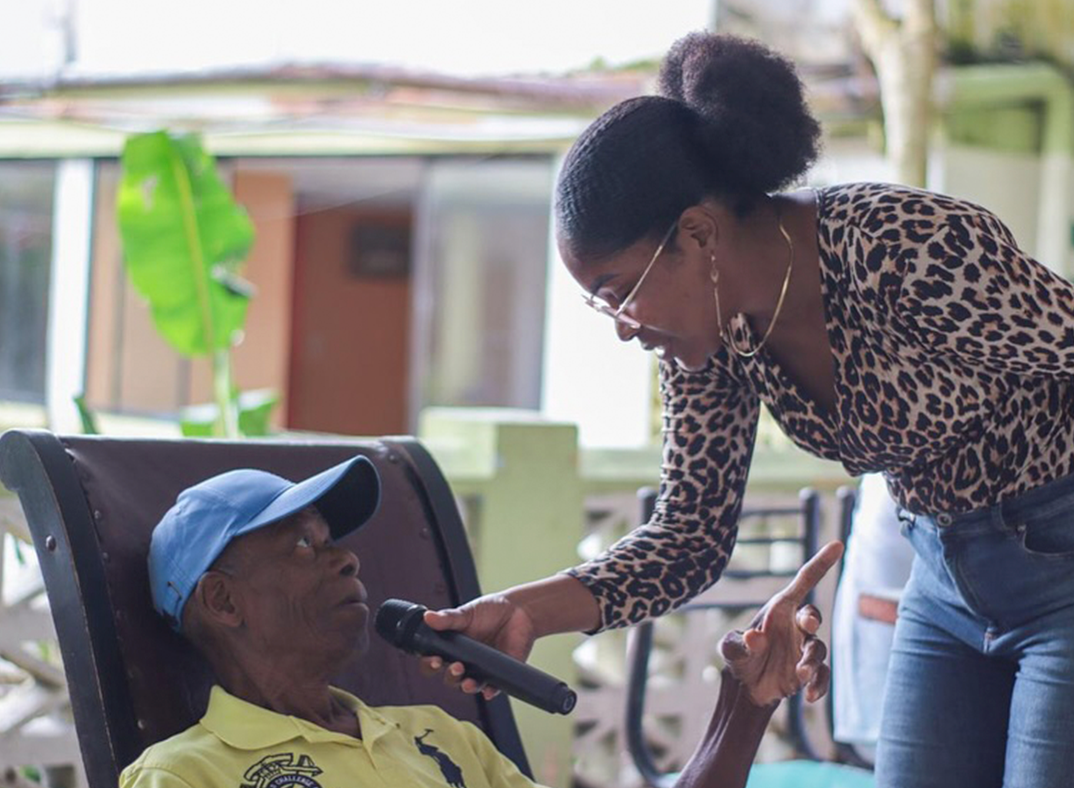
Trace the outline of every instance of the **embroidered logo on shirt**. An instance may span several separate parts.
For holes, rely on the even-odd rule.
[[[312,778],[322,773],[322,769],[316,766],[308,755],[297,756],[293,753],[283,753],[267,756],[249,768],[244,775],[244,782],[240,788],[321,788],[320,784]]]
[[[433,733],[432,729],[426,729],[422,735],[414,738],[415,744],[420,753],[429,757],[436,761],[447,784],[455,788],[466,788],[461,769],[450,757],[435,746],[427,744],[423,741],[429,734]]]

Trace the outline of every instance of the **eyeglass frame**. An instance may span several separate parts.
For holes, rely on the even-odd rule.
[[[580,294],[587,305],[599,313],[612,318],[616,323],[620,323],[632,331],[636,331],[642,328],[642,323],[625,313],[626,308],[630,305],[659,257],[672,237],[678,224],[678,216],[668,229],[650,261],[643,271],[638,281],[625,297],[619,307],[614,309],[603,299],[598,298],[594,293],[584,293]]]

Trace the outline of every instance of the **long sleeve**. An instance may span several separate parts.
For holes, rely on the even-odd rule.
[[[740,375],[735,374],[732,360],[723,349],[703,372],[685,372],[670,362],[661,364],[661,388],[664,418],[663,457],[659,498],[652,521],[635,529],[595,559],[568,571],[593,593],[601,609],[601,630],[629,625],[664,614],[704,591],[720,577],[733,548],[759,417],[759,399]]]
[[[1003,374],[1043,378],[1074,378],[1074,285],[1020,251],[1008,229],[997,218],[983,210],[977,214],[949,216],[935,234],[903,257],[904,268],[896,312],[911,339],[951,360]]]
[[[894,187],[867,184],[841,188],[825,195],[826,233],[822,234],[831,332],[846,339],[843,346],[833,343],[840,393],[840,454],[845,466],[857,472],[886,471],[893,496],[903,507],[916,512],[959,512],[987,506],[1074,472],[1074,292],[1074,285],[1022,252],[1008,229],[995,215],[977,205],[949,197]]]

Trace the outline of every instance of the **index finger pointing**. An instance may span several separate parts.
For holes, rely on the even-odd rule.
[[[807,595],[839,560],[843,553],[843,544],[838,541],[832,541],[819,550],[806,564],[801,567],[792,581],[783,591],[781,596],[798,604],[804,601]]]

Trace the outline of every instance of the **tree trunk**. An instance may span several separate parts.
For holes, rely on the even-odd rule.
[[[935,53],[937,34],[934,0],[904,0],[902,20],[895,20],[884,10],[881,0],[854,0],[854,17],[864,50],[876,69],[881,95],[887,156],[892,164],[895,180],[906,185],[922,187],[926,185],[928,144],[932,115],[932,83],[936,65]]]

